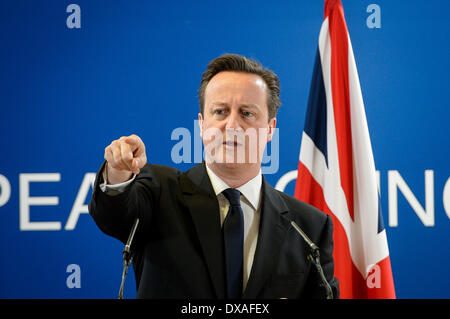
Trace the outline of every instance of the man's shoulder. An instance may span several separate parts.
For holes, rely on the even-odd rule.
[[[297,217],[303,219],[323,221],[327,218],[326,214],[315,207],[288,194],[278,190],[274,188],[271,188],[283,201],[286,205],[292,217]]]

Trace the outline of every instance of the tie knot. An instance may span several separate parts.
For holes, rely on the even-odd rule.
[[[237,189],[231,188],[229,188],[225,190],[221,193],[227,198],[230,203],[231,206],[240,206],[240,197],[241,193]]]

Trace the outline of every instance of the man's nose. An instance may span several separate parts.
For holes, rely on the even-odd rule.
[[[240,119],[239,112],[236,110],[232,110],[229,115],[227,119],[226,128],[229,129],[236,129],[241,128],[240,123]]]

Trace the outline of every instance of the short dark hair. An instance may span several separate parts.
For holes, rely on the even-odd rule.
[[[263,67],[260,63],[256,61],[237,54],[225,54],[209,62],[207,68],[202,75],[202,77],[198,94],[200,111],[203,116],[204,110],[205,90],[211,79],[217,74],[224,71],[231,71],[255,74],[261,77],[265,82],[268,89],[267,104],[268,108],[269,120],[276,116],[278,109],[281,105],[279,80],[277,75],[272,71]]]

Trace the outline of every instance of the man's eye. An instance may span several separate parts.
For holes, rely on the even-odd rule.
[[[222,109],[218,109],[214,111],[214,114],[221,115],[225,114],[224,113],[224,110]]]
[[[248,111],[242,111],[242,113],[245,117],[249,117],[253,116],[253,113]]]

